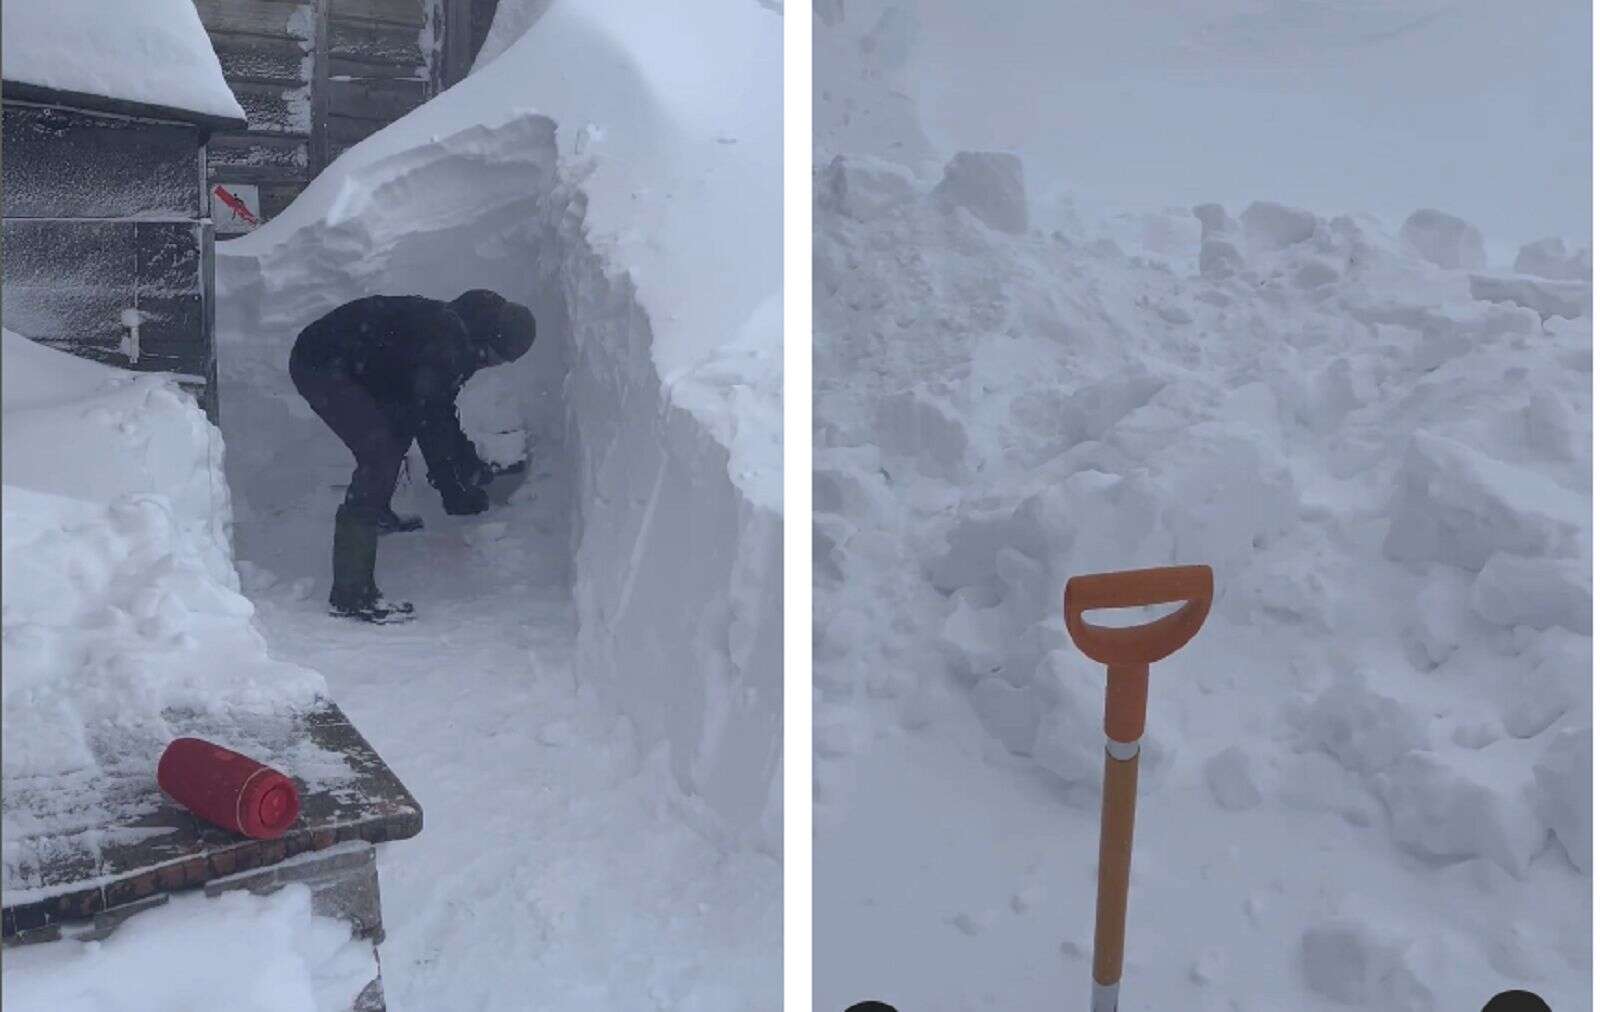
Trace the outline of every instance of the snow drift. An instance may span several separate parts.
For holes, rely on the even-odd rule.
[[[516,364],[476,376],[463,395],[464,423],[487,456],[526,456],[570,498],[579,668],[631,717],[646,740],[667,742],[679,785],[718,832],[777,847],[780,665],[779,238],[779,18],[751,4],[724,0],[685,12],[645,4],[557,4],[536,20],[537,5],[502,4],[499,19],[534,26],[460,84],[345,154],[273,223],[218,248],[223,424],[228,432],[274,427],[285,439],[230,441],[230,475],[240,493],[241,534],[279,509],[334,507],[324,483],[285,486],[273,476],[308,471],[336,480],[345,453],[298,402],[284,375],[288,351],[299,328],[343,301],[376,292],[450,298],[469,288],[486,286],[533,307],[540,333],[532,353]]]
[[[169,715],[282,714],[311,704],[325,689],[320,675],[273,658],[252,622],[253,606],[240,594],[228,539],[230,509],[219,435],[192,399],[167,376],[127,373],[66,355],[5,330],[3,352],[3,566],[8,593],[4,608],[3,760],[8,787],[48,777],[55,797],[81,800],[56,806],[77,822],[65,826],[41,818],[10,792],[4,813],[5,891],[9,902],[44,894],[19,862],[31,841],[45,835],[94,829],[105,816],[99,791],[111,766],[127,765],[132,776],[153,777],[155,760],[168,739]]]
[[[929,158],[906,121],[907,55],[879,58],[887,38],[915,36],[892,9],[818,24],[819,66],[866,65],[857,75],[817,82],[829,94],[815,158],[817,1005],[838,1008],[870,992],[903,1007],[1040,1008],[1088,990],[1105,672],[1072,648],[1059,613],[1063,581],[1080,572],[1204,562],[1216,568],[1218,595],[1208,626],[1183,652],[1153,668],[1133,878],[1125,1000],[1162,1008],[1475,1008],[1501,989],[1531,987],[1556,1005],[1586,1006],[1590,995],[1591,311],[1585,247],[1531,242],[1513,271],[1486,268],[1472,223],[1428,211],[1400,230],[1364,214],[1332,215],[1269,200],[1142,212],[1091,201],[1037,202],[1015,177],[1048,170],[988,151]],[[899,121],[898,141],[861,137],[857,121]]]

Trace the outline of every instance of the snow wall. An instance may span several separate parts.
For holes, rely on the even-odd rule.
[[[779,59],[782,21],[756,5],[725,0],[667,16],[644,4],[554,5],[522,38],[463,82],[343,155],[285,213],[254,234],[218,246],[219,328],[224,431],[280,429],[280,439],[230,439],[230,475],[242,504],[265,501],[306,450],[291,428],[325,447],[332,445],[285,378],[288,350],[301,327],[344,301],[375,293],[452,297],[481,286],[532,306],[539,325],[535,349],[518,364],[479,374],[462,394],[463,422],[488,455],[518,428],[537,470],[569,470],[579,677],[594,681],[631,718],[645,743],[666,743],[689,818],[721,840],[778,850],[780,825],[781,575]],[[507,2],[501,17],[534,19]]]

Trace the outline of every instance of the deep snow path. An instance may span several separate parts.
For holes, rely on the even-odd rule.
[[[420,618],[405,626],[374,628],[328,618],[324,612],[329,514],[341,493],[324,485],[300,507],[240,525],[236,542],[259,622],[277,653],[323,672],[335,698],[417,797],[426,815],[421,836],[386,847],[379,862],[387,936],[381,951],[390,1006],[396,1012],[466,1009],[576,1008],[742,1010],[776,1005],[778,901],[771,858],[745,853],[725,858],[676,814],[660,755],[639,755],[627,725],[576,681],[572,666],[573,616],[564,579],[567,532],[555,513],[556,479],[544,475],[479,518],[444,517],[419,473],[396,497],[396,507],[424,514],[426,530],[382,539],[378,576],[385,593],[415,601]]]

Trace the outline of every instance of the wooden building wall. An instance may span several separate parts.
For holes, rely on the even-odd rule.
[[[259,187],[259,217],[264,222],[282,210],[318,173],[347,149],[464,77],[492,21],[498,0],[195,0],[229,82],[249,116],[248,130],[216,134],[210,147],[209,186],[241,184]]]
[[[5,316],[8,327],[51,347],[124,368],[175,373],[216,418],[213,233],[203,194],[204,154],[202,130],[197,125],[7,99],[3,109],[3,220]],[[137,347],[124,320],[129,309],[140,315]]]

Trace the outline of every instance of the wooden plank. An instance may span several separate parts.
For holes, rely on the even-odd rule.
[[[102,362],[143,371],[189,372],[204,369],[209,337],[204,325],[203,241],[210,225],[195,221],[47,221],[8,219],[4,221],[6,264],[3,295],[9,324],[53,347]],[[132,361],[124,349],[123,311],[134,307],[144,313],[138,362]]]
[[[308,85],[290,88],[275,84],[230,83],[233,91],[247,114],[251,132],[281,133],[309,136],[311,125],[311,98]]]
[[[428,69],[405,65],[378,63],[367,63],[342,59],[331,59],[329,69],[330,82],[393,81],[420,81],[436,95],[437,91],[430,86]]]
[[[8,217],[126,217],[142,215],[200,218],[206,213],[195,167],[200,148],[199,129],[193,126],[126,119],[9,102],[3,108],[4,214]]]
[[[371,120],[387,123],[398,119],[424,103],[428,97],[427,81],[406,79],[394,80],[330,81],[328,96],[328,110],[330,115]]]
[[[342,116],[330,115],[328,119],[328,134],[330,146],[337,146],[340,152],[359,142],[387,125],[384,121],[363,119]]]
[[[90,743],[97,758],[92,774],[69,785],[39,778],[7,778],[2,797],[8,811],[24,811],[36,816],[28,825],[53,827],[8,840],[8,863],[15,856],[4,922],[8,943],[19,931],[81,919],[101,910],[264,867],[350,839],[378,843],[414,837],[424,825],[422,808],[367,741],[330,702],[315,710],[297,714],[167,714],[168,727],[122,726],[105,730]],[[167,742],[177,734],[222,742],[285,772],[298,782],[302,805],[299,819],[284,836],[271,840],[253,840],[203,822],[159,792],[153,766]],[[20,904],[9,898],[24,889],[38,897]],[[91,879],[100,898],[85,897],[85,883]],[[347,771],[330,776],[328,768]]]
[[[443,57],[446,63],[446,73],[444,79],[446,86],[452,86],[467,76],[471,63],[471,14],[469,0],[444,0],[442,9],[444,14]]]
[[[194,0],[203,24],[209,32],[214,31],[261,36],[275,39],[290,38],[306,41],[311,40],[314,23],[312,4],[301,2],[280,2],[276,0]]]
[[[280,84],[288,86],[308,84],[311,76],[311,53],[307,43],[290,38],[274,39],[216,31],[210,34],[225,76],[230,84],[243,82]]]
[[[224,178],[223,169],[227,169],[226,178],[250,181],[234,172],[235,169],[278,170],[269,174],[274,180],[285,181],[297,178],[307,178],[309,164],[307,139],[291,136],[276,136],[260,134],[230,134],[213,136],[209,148],[209,170],[211,178]]]
[[[258,187],[260,215],[263,221],[269,221],[287,207],[304,189],[304,183],[280,184],[263,184]]]
[[[413,32],[421,30],[427,22],[427,12],[425,0],[331,0],[331,17],[346,20],[362,20],[412,28]]]
[[[332,160],[327,135],[327,103],[330,72],[329,37],[329,3],[324,0],[316,4],[315,51],[313,65],[312,102],[313,127],[309,153],[312,174],[320,173]]]
[[[417,30],[409,27],[392,28],[365,22],[356,22],[329,17],[329,56],[333,59],[358,63],[394,66],[420,71],[416,76],[425,76],[427,61]]]

